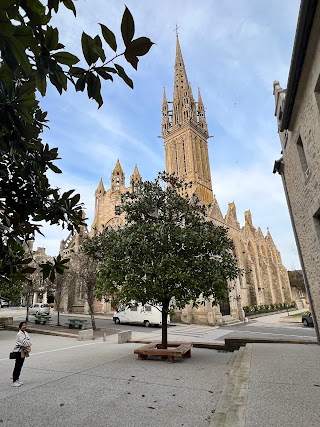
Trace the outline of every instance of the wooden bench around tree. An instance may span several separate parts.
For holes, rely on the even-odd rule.
[[[68,326],[69,328],[73,328],[78,327],[80,329],[82,329],[83,325],[86,325],[87,321],[88,320],[83,319],[71,318],[69,319],[68,320]]]
[[[38,324],[45,324],[50,321],[51,317],[52,316],[41,314],[36,314],[34,315],[35,319],[35,323]]]
[[[150,356],[160,356],[165,359],[171,362],[174,362],[176,357],[188,358],[191,357],[191,352],[192,344],[188,343],[168,343],[167,349],[163,349],[161,343],[152,343],[139,348],[134,350],[134,354],[138,354],[138,359],[146,359]]]

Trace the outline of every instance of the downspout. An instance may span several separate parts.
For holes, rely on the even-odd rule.
[[[278,172],[282,179],[283,186],[288,207],[291,222],[298,253],[299,258],[302,270],[303,277],[305,285],[311,308],[314,326],[315,328],[318,345],[320,345],[320,338],[318,322],[315,309],[314,311],[314,304],[312,296],[310,290],[302,254],[300,244],[298,237],[294,220],[290,201],[288,193],[287,188],[286,182],[284,174],[284,167],[283,156],[279,160],[275,161],[273,172],[274,173]]]

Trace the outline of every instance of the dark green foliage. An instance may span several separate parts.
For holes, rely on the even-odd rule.
[[[0,292],[2,284],[18,280],[24,280],[35,270],[27,265],[30,254],[24,252],[25,248],[24,241],[33,240],[36,232],[41,232],[40,220],[53,224],[59,224],[71,231],[77,230],[82,223],[82,208],[79,195],[74,194],[74,190],[61,194],[60,190],[51,186],[47,177],[47,170],[62,173],[55,163],[59,159],[57,147],[50,149],[48,145],[42,143],[41,134],[47,125],[47,113],[42,111],[36,96],[38,92],[45,97],[48,84],[52,84],[60,94],[68,89],[68,84],[74,86],[77,92],[87,90],[88,97],[95,100],[100,108],[103,104],[100,78],[113,81],[112,74],[118,74],[131,88],[134,84],[120,65],[114,64],[114,60],[125,53],[130,53],[134,31],[134,22],[131,14],[126,7],[121,26],[125,51],[114,56],[107,61],[102,39],[97,35],[93,37],[83,32],[81,40],[82,50],[86,64],[81,67],[75,66],[81,61],[78,57],[66,50],[59,37],[59,30],[50,25],[53,12],[58,14],[61,4],[76,15],[74,0],[48,0],[44,2],[37,0],[0,0]],[[42,269],[46,277],[53,281],[56,273],[61,273],[65,266],[58,257],[53,265],[43,265]],[[106,26],[101,24],[102,35],[108,46],[116,52],[117,44],[114,35]],[[150,49],[152,42],[147,38],[143,37],[135,54],[143,55]]]
[[[84,251],[99,262],[96,295],[100,298],[113,296],[115,304],[127,305],[133,301],[155,305],[161,305],[163,310],[163,326],[172,303],[181,309],[191,302],[197,307],[203,299],[212,299],[214,304],[226,299],[227,289],[226,282],[237,277],[240,273],[233,251],[233,242],[227,235],[227,229],[215,225],[205,220],[205,209],[180,196],[177,191],[186,184],[173,176],[161,173],[155,181],[142,183],[134,193],[127,193],[122,198],[122,203],[118,210],[118,214],[125,213],[126,225],[116,230],[108,228],[85,243]],[[163,345],[166,345],[166,338],[163,334]]]

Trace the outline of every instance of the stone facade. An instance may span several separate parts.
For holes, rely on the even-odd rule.
[[[191,196],[195,194],[202,203],[207,206],[207,219],[217,224],[226,226],[234,243],[236,256],[240,267],[247,273],[228,284],[229,302],[220,306],[213,306],[210,301],[204,303],[196,310],[190,305],[176,314],[177,319],[188,323],[221,324],[226,317],[243,320],[244,316],[243,307],[293,301],[287,272],[282,263],[280,254],[276,247],[269,231],[264,236],[260,228],[256,228],[253,224],[250,211],[245,211],[245,224],[242,228],[238,222],[235,203],[230,202],[226,216],[222,215],[219,205],[212,191],[210,165],[208,151],[208,126],[206,121],[204,104],[198,89],[198,102],[194,100],[191,87],[188,81],[180,46],[177,38],[176,51],[173,102],[169,103],[164,91],[162,107],[162,135],[164,142],[167,173],[173,173],[192,184],[187,190],[183,189],[181,195]],[[120,202],[121,194],[133,189],[135,182],[141,181],[141,176],[136,166],[130,180],[130,186],[126,187],[124,173],[118,160],[111,175],[110,189],[106,190],[101,179],[95,194],[95,213],[90,235],[100,232],[105,226],[118,226],[124,218],[115,216],[115,208]],[[112,308],[108,304],[97,302],[96,308],[97,312],[105,312]],[[74,298],[73,307],[86,307],[76,291]],[[63,242],[61,249],[71,248],[75,241],[71,239],[67,245]],[[81,236],[78,236],[77,245],[81,242]]]
[[[280,140],[282,157],[275,163],[274,172],[279,172],[282,179],[294,232],[307,291],[314,318],[317,335],[320,343],[319,329],[320,309],[320,167],[320,20],[320,6],[318,1],[302,1],[300,10],[287,86],[287,90],[283,90],[278,81],[274,81],[275,112]]]
[[[21,301],[23,305],[29,304],[42,303],[47,303],[54,304],[54,287],[48,279],[43,283],[39,268],[39,265],[48,261],[51,262],[53,261],[53,257],[47,254],[44,247],[39,247],[35,250],[33,250],[33,243],[35,243],[31,240],[27,242],[26,249],[30,254],[31,251],[34,261],[31,266],[37,268],[36,272],[33,273],[32,278],[32,290],[29,296],[29,301],[23,297]]]
[[[288,273],[293,299],[296,303],[297,308],[304,308],[309,309],[309,304],[308,295],[307,295],[304,281],[302,271],[300,270],[291,270],[293,271],[288,271]]]

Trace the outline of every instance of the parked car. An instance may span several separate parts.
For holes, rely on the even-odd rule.
[[[303,325],[307,327],[310,326],[314,326],[312,315],[311,313],[307,313],[309,314],[304,314],[302,317],[302,321]]]
[[[9,301],[7,299],[1,298],[0,299],[0,308],[7,307],[9,307]]]
[[[32,304],[29,308],[29,314],[32,315],[41,314],[45,314],[49,315],[50,313],[50,305],[46,303],[34,303],[36,304]]]

